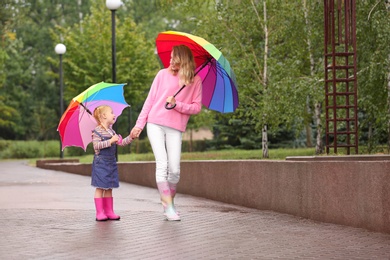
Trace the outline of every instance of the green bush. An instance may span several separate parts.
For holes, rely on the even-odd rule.
[[[20,141],[0,140],[0,159],[8,159],[15,158],[13,159],[36,158],[59,158],[60,154],[60,143],[58,140],[42,141]],[[118,146],[118,154],[142,154],[153,153],[148,138],[145,138],[141,140],[137,139],[127,146]],[[186,140],[182,144],[182,152],[202,152],[210,149],[210,140],[198,140],[190,142]],[[81,157],[87,155],[94,155],[93,145],[90,143],[87,147],[86,151],[79,147],[66,147],[64,150],[64,157]]]
[[[29,158],[37,158],[42,157],[42,152],[43,150],[41,145],[36,141],[14,141],[11,146],[10,144],[7,149],[5,149],[2,153],[2,158],[4,159],[8,159],[12,158],[16,159]]]
[[[134,140],[131,144],[131,152],[134,153],[148,153],[152,152],[152,148],[151,148],[149,140],[146,138],[141,140],[138,139]]]
[[[80,147],[66,147],[64,150],[64,154],[65,156],[69,156],[74,157],[83,156],[87,154],[92,154],[94,153],[92,144],[89,144],[87,147],[86,151],[85,151]]]
[[[188,140],[182,142],[182,151],[185,152],[201,152],[206,151],[208,147],[207,142],[206,140],[196,140],[192,141],[192,143]]]
[[[12,141],[4,140],[0,140],[0,154],[6,150],[11,145]]]

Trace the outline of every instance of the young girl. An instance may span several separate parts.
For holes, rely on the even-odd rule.
[[[104,105],[96,108],[93,114],[98,124],[98,126],[92,131],[92,140],[95,153],[92,166],[91,185],[96,188],[94,197],[96,210],[96,221],[119,220],[120,216],[116,215],[113,210],[113,204],[112,189],[119,187],[118,171],[115,153],[116,153],[116,145],[124,146],[131,143],[133,139],[129,136],[122,140],[121,136],[116,134],[112,127],[115,122],[116,118],[111,107]]]
[[[201,112],[202,86],[202,82],[200,77],[195,75],[195,69],[196,67],[193,55],[190,49],[184,45],[173,46],[171,54],[170,66],[159,71],[154,80],[135,126],[129,135],[133,138],[138,138],[146,124],[148,137],[155,157],[156,165],[156,181],[164,211],[165,217],[171,221],[176,221],[181,220],[174,205],[174,200],[176,193],[176,188],[180,178],[180,165],[182,138],[182,134],[185,130],[190,116]],[[187,85],[176,98],[171,95],[184,85]],[[165,108],[166,103],[170,103],[171,111]]]

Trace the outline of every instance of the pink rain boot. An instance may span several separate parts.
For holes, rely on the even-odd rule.
[[[177,184],[176,184],[169,182],[168,183],[169,187],[171,196],[172,198],[172,204],[175,209],[176,213],[179,215],[180,215],[178,211],[176,209],[174,205],[174,200],[176,193]],[[165,206],[164,209],[165,211]]]
[[[169,221],[179,221],[180,219],[180,217],[176,212],[172,203],[172,199],[170,189],[168,183],[169,182],[160,182],[162,183],[157,183],[157,186],[160,194],[161,200],[162,203],[165,209],[165,213],[164,214]]]
[[[103,197],[103,205],[104,211],[109,220],[119,220],[120,218],[120,216],[115,214],[113,210],[113,197]]]
[[[104,214],[103,205],[103,198],[94,198],[96,211],[96,221],[106,221],[108,219],[106,215]]]

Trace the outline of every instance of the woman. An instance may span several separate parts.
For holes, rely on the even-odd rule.
[[[159,71],[154,80],[136,123],[130,134],[131,138],[138,138],[146,124],[147,129],[147,133],[156,161],[156,182],[164,209],[164,214],[168,220],[180,220],[180,216],[178,215],[173,202],[176,192],[176,188],[180,178],[180,163],[182,139],[182,133],[185,132],[190,115],[199,113],[201,110],[202,86],[202,82],[199,76],[195,76],[195,69],[196,67],[193,55],[190,49],[184,45],[173,46],[171,54],[170,66]],[[171,95],[183,86],[185,84],[184,88],[176,98]],[[165,109],[166,102],[171,109]]]

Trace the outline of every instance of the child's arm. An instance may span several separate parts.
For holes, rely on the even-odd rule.
[[[123,139],[122,138],[119,134],[119,141],[116,143],[120,146],[124,146],[130,144],[133,140],[134,139],[130,137],[130,135]]]
[[[105,148],[110,147],[113,142],[112,138],[108,140],[102,141],[100,136],[93,132],[92,134],[92,138],[93,146],[95,151],[98,151]]]

